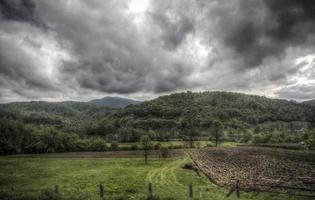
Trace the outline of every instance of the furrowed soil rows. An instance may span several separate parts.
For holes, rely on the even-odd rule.
[[[217,148],[195,149],[188,151],[195,163],[208,177],[211,180],[220,186],[232,186],[239,179],[240,188],[245,191],[270,191],[284,190],[294,192],[298,191],[311,192],[315,192],[315,153],[279,149],[250,147],[239,147],[237,148],[231,148],[227,149],[223,148]]]

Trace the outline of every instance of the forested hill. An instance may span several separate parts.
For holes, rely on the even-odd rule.
[[[47,118],[52,118],[57,117],[65,119],[78,120],[86,120],[98,122],[103,121],[110,124],[115,123],[115,127],[123,127],[138,128],[146,130],[155,129],[167,129],[181,126],[181,124],[188,120],[193,120],[197,127],[214,120],[219,120],[227,126],[235,126],[242,125],[249,126],[263,123],[276,121],[289,122],[297,121],[302,122],[315,122],[315,107],[309,103],[301,103],[284,100],[267,98],[262,96],[248,95],[239,93],[223,92],[206,92],[198,93],[187,92],[183,93],[177,93],[159,97],[150,101],[146,101],[140,104],[134,105],[130,105],[124,108],[116,109],[95,105],[94,103],[76,102],[72,101],[64,102],[45,102],[41,101],[27,102],[20,102],[4,104],[0,104],[0,109],[13,115],[16,113],[40,121],[40,117]],[[119,105],[119,101],[114,104]]]
[[[116,110],[102,106],[97,106],[82,102],[37,102],[18,102],[14,103],[0,104],[0,155],[4,154],[25,153],[39,153],[52,152],[104,150],[106,146],[105,141],[90,137],[86,137],[86,127],[90,123],[103,118]]]
[[[225,140],[247,142],[296,142],[307,141],[307,138],[313,138],[311,134],[315,127],[315,107],[309,104],[236,93],[222,92],[208,92],[198,93],[186,92],[167,95],[135,105],[130,105],[124,108],[115,109],[83,102],[59,102],[55,103],[45,102],[28,102],[0,104],[0,154],[23,153],[59,152],[68,151],[97,151],[109,149],[106,142],[136,142],[145,134],[149,134],[154,140],[181,139],[186,139],[192,136],[197,137],[211,137],[212,129],[215,125],[222,124]]]
[[[142,101],[138,101],[130,99],[118,97],[105,97],[100,99],[95,99],[88,102],[95,105],[97,105],[104,106],[112,108],[123,108],[129,105],[134,105],[142,103],[140,102]]]
[[[196,93],[186,92],[162,96],[156,99],[142,103],[143,104],[128,107],[117,112],[112,119],[125,119],[124,123],[138,128],[153,129],[151,128],[179,127],[182,122],[193,119],[196,127],[201,126],[216,119],[222,121],[225,125],[233,127],[240,126],[249,126],[256,125],[267,122],[276,122],[274,121],[291,122],[297,121],[304,122],[315,122],[315,108],[305,104],[291,101],[276,99],[272,99],[260,96],[242,94],[238,93],[224,92],[210,92]],[[127,119],[128,123],[125,122]]]
[[[4,104],[0,104],[0,109],[7,113],[11,113],[11,115],[17,114],[26,116],[30,117],[32,116],[38,118],[45,117],[52,117],[50,118],[58,117],[75,120],[87,119],[91,119],[102,118],[115,110],[107,107],[103,107],[82,102],[69,101],[63,102],[55,102],[33,101],[30,102],[17,102]]]
[[[315,106],[315,100],[311,100],[307,101],[305,101],[302,103],[309,105]]]

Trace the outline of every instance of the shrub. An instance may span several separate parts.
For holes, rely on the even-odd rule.
[[[74,143],[76,147],[76,149],[80,151],[84,151],[88,150],[89,146],[89,143],[87,139],[78,139],[74,141]]]
[[[156,150],[160,149],[161,145],[162,144],[158,142],[158,144],[157,142],[154,146],[155,151]]]
[[[211,142],[210,142],[205,146],[210,147],[214,147],[215,145]]]
[[[31,144],[26,147],[25,147],[24,151],[26,152],[24,153],[43,153],[47,152],[47,145],[42,142],[43,141],[38,141],[38,142]]]
[[[93,139],[90,143],[90,150],[95,151],[104,151],[108,150],[108,147],[105,140],[99,138],[97,139]]]
[[[118,150],[119,146],[118,142],[117,141],[113,141],[110,146],[110,149],[114,151]]]
[[[137,144],[132,144],[130,149],[133,150],[138,150],[139,148]]]
[[[247,143],[252,139],[252,134],[249,130],[245,130],[241,137],[241,138],[240,142]]]
[[[169,149],[165,147],[161,147],[160,150],[160,154],[162,158],[167,158],[169,155]]]
[[[194,169],[194,164],[191,162],[187,162],[189,163],[185,163],[182,167],[184,169]]]
[[[268,138],[264,135],[260,133],[256,134],[253,136],[253,138],[252,142],[255,144],[263,143],[267,143],[268,142]]]

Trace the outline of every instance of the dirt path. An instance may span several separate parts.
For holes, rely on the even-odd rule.
[[[186,156],[184,156],[184,157],[171,162],[161,167],[150,171],[147,176],[146,180],[149,182],[153,183],[155,185],[173,185],[175,184],[180,187],[187,187],[178,182],[178,181],[175,174],[175,170],[178,168],[180,168],[183,163],[187,162],[189,158]]]

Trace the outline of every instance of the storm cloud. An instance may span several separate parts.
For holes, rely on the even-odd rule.
[[[230,1],[226,0],[182,0],[166,1],[135,0],[83,1],[57,0],[52,1],[28,0],[5,0],[0,2],[0,102],[23,100],[85,100],[101,96],[114,94],[133,97],[148,98],[167,93],[188,90],[198,91],[209,90],[223,90],[244,92],[290,99],[303,100],[315,98],[314,85],[315,75],[314,71],[315,19],[315,3],[311,0],[259,0],[255,1],[241,0]]]
[[[286,49],[290,47],[302,46],[313,47],[315,43],[315,39],[314,35],[315,31],[315,5],[313,1],[309,0],[283,0],[277,1],[269,0],[265,0],[261,2],[253,1],[246,1],[242,0],[234,11],[237,12],[236,16],[232,18],[227,17],[226,13],[222,13],[221,22],[224,44],[233,49],[235,53],[243,58],[245,67],[254,67],[263,64],[265,58],[272,57],[282,56]],[[233,12],[233,7],[230,11]]]

